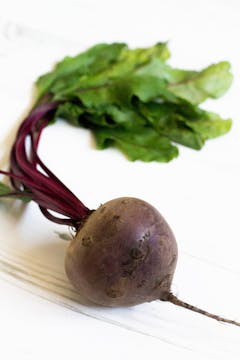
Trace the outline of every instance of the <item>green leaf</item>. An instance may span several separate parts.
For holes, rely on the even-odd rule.
[[[217,98],[223,95],[231,84],[232,80],[229,62],[222,62],[211,65],[201,71],[189,70],[174,68],[167,63],[170,54],[166,43],[159,43],[148,48],[129,49],[125,43],[113,43],[111,44],[99,44],[94,46],[82,53],[72,57],[67,57],[57,64],[52,72],[42,76],[37,80],[38,99],[45,95],[51,96],[53,100],[61,100],[54,119],[61,118],[76,126],[83,126],[92,130],[96,136],[98,147],[103,148],[110,146],[118,147],[132,160],[140,159],[144,161],[168,161],[177,156],[176,143],[198,150],[202,148],[206,140],[226,133],[231,128],[231,120],[224,120],[218,115],[203,110],[197,105],[209,98]]]
[[[128,79],[128,85],[130,89],[130,93],[131,99],[134,95],[137,97],[143,102],[147,102],[154,99],[173,101],[177,100],[175,96],[169,92],[167,88],[166,83],[163,79],[149,75],[138,75]]]
[[[0,196],[6,196],[4,195],[8,194],[12,192],[12,189],[8,186],[1,182],[0,183]]]
[[[192,121],[199,115],[195,113],[188,114],[185,110],[185,116],[183,116],[180,106],[176,106],[176,104],[168,103],[160,104],[151,102],[146,104],[139,104],[139,111],[147,118],[154,128],[159,134],[168,137],[172,141],[191,148],[197,150],[201,149],[204,144],[204,140],[201,135],[189,126],[186,120]]]
[[[78,97],[85,107],[93,109],[100,109],[104,108],[106,109],[108,105],[116,105],[120,107],[131,107],[131,103],[134,96],[138,97],[141,101],[146,102],[150,100],[158,98],[161,99],[166,99],[173,102],[176,98],[166,87],[166,83],[161,79],[150,76],[133,76],[124,79],[113,82],[107,86],[97,87],[99,88],[90,89],[87,91],[76,91],[75,95]]]
[[[79,104],[75,104],[70,102],[65,102],[65,103],[60,105],[57,110],[55,115],[55,119],[57,118],[61,118],[67,120],[68,120],[68,122],[75,126],[79,126],[79,121],[80,117],[84,112],[85,111]]]
[[[121,52],[126,46],[125,44],[121,43],[115,43],[111,44],[98,44],[90,48],[86,51],[76,56],[72,57],[66,57],[60,62],[56,65],[54,71],[53,71],[42,76],[37,80],[36,84],[38,88],[40,98],[45,92],[52,92],[55,87],[54,92],[58,92],[61,88],[71,85],[73,81],[74,82],[80,77],[86,76],[88,74],[95,74],[105,69],[113,62],[118,58]]]
[[[139,110],[150,122],[155,129],[157,131],[161,134],[166,136],[173,141],[188,147],[198,150],[202,148],[206,140],[223,135],[230,130],[232,121],[229,119],[225,120],[215,113],[202,110],[184,100],[183,100],[178,104],[168,103],[160,104],[152,102],[145,104],[139,103],[138,106]]]
[[[170,143],[167,137],[163,136],[159,136],[157,132],[150,128],[144,128],[136,129],[134,133],[130,133],[124,129],[118,128],[113,130],[105,129],[99,129],[94,131],[97,143],[98,149],[103,149],[113,144],[121,150],[131,161],[140,160],[147,162],[152,161],[167,162],[178,156],[178,149]]]
[[[170,66],[165,62],[158,58],[153,57],[151,61],[144,66],[138,69],[137,68],[136,74],[141,75],[148,75],[159,78],[164,80],[168,83],[178,83],[184,81],[186,81],[191,78],[197,75],[199,73],[196,71],[177,69]]]
[[[130,131],[135,131],[135,128],[146,124],[146,120],[131,107],[121,107],[113,105],[109,105],[104,109],[97,111],[91,111],[87,110],[83,119],[82,123],[86,125],[87,127],[91,128],[93,124],[99,127],[99,125],[106,127],[113,128],[117,126],[121,126]]]
[[[92,85],[97,85],[105,83],[106,79],[113,80],[119,79],[130,75],[134,73],[143,67],[147,64],[154,58],[165,61],[169,58],[170,54],[166,43],[158,43],[153,46],[148,48],[144,48],[130,49],[127,47],[124,48],[116,62],[114,62],[107,68],[103,71],[96,74],[87,76],[87,78],[81,79],[80,84],[86,83],[90,83]]]
[[[156,78],[164,79],[168,84],[168,88],[171,92],[180,97],[185,99],[194,104],[199,104],[209,98],[217,98],[223,95],[229,88],[232,82],[232,75],[230,72],[230,64],[227,62],[221,62],[212,65],[200,71],[176,69],[171,67],[159,59],[154,58],[148,64],[137,71],[138,74],[145,75],[150,75]]]
[[[195,121],[187,120],[185,121],[188,126],[196,132],[200,134],[203,140],[204,139],[205,140],[217,137],[225,134],[230,130],[232,125],[232,120],[230,119],[223,120],[218,114],[211,112],[203,112],[202,117],[199,118]]]
[[[122,43],[115,43],[111,44],[99,44],[92,47],[86,51],[74,57],[67,57],[57,64],[53,71],[42,76],[36,82],[40,98],[45,92],[50,92],[55,94],[57,100],[77,91],[91,87],[100,86],[104,85],[108,81],[112,79],[117,79],[132,73],[135,69],[140,67],[150,61],[154,57],[165,61],[169,56],[169,52],[166,43],[159,43],[150,48],[128,49],[127,45]]]
[[[0,198],[3,197],[10,197],[22,200],[22,201],[27,202],[31,201],[30,195],[29,197],[24,194],[18,193],[17,192],[15,193],[13,189],[12,189],[4,183],[0,182]]]
[[[170,90],[176,95],[181,97],[185,99],[194,104],[200,104],[208,98],[218,98],[224,94],[228,90],[232,83],[233,76],[230,72],[230,64],[227,62],[219,62],[221,63],[214,64],[203,70],[190,76],[186,76],[186,78],[178,82],[173,83],[169,85]]]

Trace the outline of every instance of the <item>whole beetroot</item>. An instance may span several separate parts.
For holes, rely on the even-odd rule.
[[[143,200],[127,197],[110,200],[91,214],[70,244],[67,251],[65,265],[67,274],[73,285],[92,301],[98,304],[109,306],[120,306],[133,305],[157,299],[164,299],[168,296],[177,260],[177,245],[172,231],[160,213],[152,206]]]
[[[66,256],[66,271],[71,283],[90,300],[98,304],[109,306],[128,306],[158,299],[164,300],[202,314],[216,320],[225,322],[240,326],[239,322],[220,317],[182,301],[171,293],[171,284],[177,260],[177,246],[173,233],[164,219],[156,209],[144,201],[134,198],[121,198],[110,201],[95,210],[90,210],[64,185],[40,159],[37,152],[40,137],[43,129],[52,120],[60,102],[48,102],[37,106],[22,123],[18,130],[10,155],[10,171],[0,171],[0,174],[8,175],[11,180],[12,189],[4,185],[0,197],[5,196],[15,197],[35,201],[39,206],[44,216],[56,223],[70,226],[75,229],[76,235],[70,244]]]

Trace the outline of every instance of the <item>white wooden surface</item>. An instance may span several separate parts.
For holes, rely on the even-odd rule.
[[[238,0],[193,2],[189,0],[147,1],[82,1],[78,0],[50,1],[9,0],[0,2],[0,166],[4,168],[15,131],[31,103],[32,85],[37,76],[50,69],[53,64],[67,54],[74,54],[97,42],[124,41],[133,46],[150,45],[157,41],[169,40],[173,55],[171,62],[177,66],[199,68],[222,59],[231,61],[235,80],[230,92],[218,102],[208,101],[204,107],[234,118],[232,133],[209,143],[200,153],[181,147],[181,157],[169,164],[145,164],[140,162],[130,163],[118,152],[113,150],[101,152],[95,151],[90,133],[82,129],[76,130],[61,122],[45,130],[40,149],[41,156],[51,169],[90,207],[95,208],[101,203],[114,197],[128,195],[140,197],[152,203],[163,213],[174,230],[179,246],[179,260],[172,290],[181,298],[205,309],[240,321],[240,266],[239,262],[240,242],[239,216],[240,210],[240,156],[239,93],[240,85],[239,16],[240,6]],[[93,358],[104,359],[132,359],[139,358],[240,360],[240,331],[237,327],[221,324],[202,316],[160,301],[129,308],[106,309],[90,305],[74,291],[65,277],[63,266],[66,243],[59,239],[55,232],[64,230],[42,217],[36,205],[30,204],[25,210],[18,204],[0,203],[0,358],[6,360]]]

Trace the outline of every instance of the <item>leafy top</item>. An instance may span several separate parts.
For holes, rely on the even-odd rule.
[[[94,133],[96,139],[97,147],[101,149],[111,146],[115,146],[125,153],[130,160],[154,161],[168,162],[178,155],[177,143],[199,150],[208,139],[219,136],[228,132],[231,126],[231,119],[224,120],[216,114],[205,111],[199,108],[199,104],[209,98],[217,98],[223,95],[231,85],[232,79],[229,62],[221,62],[209,66],[201,71],[185,70],[174,68],[167,64],[170,53],[166,43],[160,43],[148,48],[129,49],[126,44],[120,43],[96,45],[74,57],[67,57],[57,64],[54,70],[40,77],[37,82],[37,86],[39,99],[49,93],[54,100],[63,101],[56,113],[56,117],[60,117],[77,126],[84,126],[90,128]]]
[[[95,134],[97,146],[101,149],[110,146],[115,146],[125,153],[130,160],[155,161],[167,162],[178,155],[177,143],[196,149],[201,149],[206,140],[222,135],[229,131],[231,124],[231,119],[224,120],[216,114],[205,111],[199,108],[199,104],[209,98],[217,98],[223,95],[231,85],[232,79],[229,62],[221,62],[209,66],[201,71],[176,69],[167,64],[170,54],[167,43],[160,43],[148,48],[129,49],[125,43],[97,44],[74,57],[67,57],[57,64],[52,71],[42,76],[37,80],[38,98],[42,98],[45,94],[50,94],[54,100],[63,101],[56,113],[56,117],[60,117],[77,126],[84,126],[90,128]]]

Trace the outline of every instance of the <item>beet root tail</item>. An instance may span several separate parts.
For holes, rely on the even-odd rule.
[[[169,295],[163,300],[170,302],[175,305],[180,306],[186,309],[196,312],[220,322],[228,323],[240,327],[240,322],[239,322],[229,319],[216,315],[192,305],[181,300],[171,293],[169,293]]]

